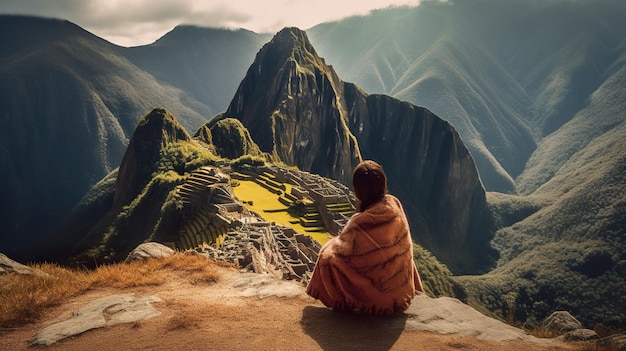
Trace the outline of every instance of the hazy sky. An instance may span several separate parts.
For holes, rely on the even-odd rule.
[[[420,0],[238,0],[0,0],[0,14],[23,14],[66,19],[103,38],[121,46],[131,46],[151,43],[179,24],[192,24],[210,27],[244,28],[257,32],[275,32],[286,26],[295,26],[303,29],[307,29],[319,23],[338,19],[357,14],[367,14],[369,10],[403,5],[418,6]]]

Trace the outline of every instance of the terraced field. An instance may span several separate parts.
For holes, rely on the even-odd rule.
[[[259,214],[265,219],[270,222],[274,222],[278,225],[287,226],[293,228],[297,232],[309,235],[322,244],[328,240],[330,234],[326,231],[310,232],[311,228],[306,228],[299,223],[299,218],[294,217],[287,213],[287,207],[279,201],[279,196],[253,181],[240,180],[239,185],[233,188],[234,195],[244,207]],[[287,187],[285,193],[289,194],[291,190],[291,184],[283,184]],[[285,210],[283,211],[274,211],[276,210]],[[265,212],[267,210],[272,212]]]

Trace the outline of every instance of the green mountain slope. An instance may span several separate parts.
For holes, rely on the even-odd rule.
[[[494,244],[501,254],[501,259],[496,270],[480,278],[463,278],[467,286],[475,287],[475,295],[482,296],[483,303],[492,309],[499,296],[509,293],[517,295],[517,317],[521,322],[530,316],[538,319],[557,309],[573,311],[588,327],[601,323],[623,328],[626,324],[626,273],[626,120],[625,91],[623,84],[626,67],[620,62],[621,67],[593,94],[591,103],[561,128],[543,141],[529,163],[527,171],[520,176],[520,183],[527,186],[530,191],[541,184],[525,201],[536,201],[534,208],[504,226],[495,236]],[[495,282],[485,288],[484,282]]]

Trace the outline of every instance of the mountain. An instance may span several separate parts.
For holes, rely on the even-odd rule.
[[[164,104],[181,116],[184,126],[195,127],[200,125],[211,115],[211,109],[190,97],[186,92],[157,82],[153,77],[139,69],[119,53],[121,49],[66,21],[23,17],[1,16],[0,29],[3,46],[0,52],[0,76],[3,83],[0,87],[0,103],[3,107],[0,119],[3,127],[0,146],[3,171],[0,186],[5,198],[0,216],[0,224],[5,228],[0,245],[9,252],[34,243],[45,233],[57,225],[93,184],[119,165],[128,141],[139,116],[158,104]]]
[[[56,232],[45,241],[45,252],[39,252],[40,256],[54,261],[70,263],[77,262],[82,265],[91,265],[95,262],[114,262],[123,260],[130,251],[145,240],[153,238],[156,230],[169,214],[166,207],[172,203],[171,194],[176,186],[181,184],[190,173],[201,165],[210,164],[219,158],[194,140],[171,113],[164,109],[156,108],[141,118],[138,123],[119,167],[113,171],[93,186]],[[177,233],[178,219],[168,225],[167,235],[171,236]]]
[[[131,48],[118,47],[67,21],[51,19],[2,15],[0,19],[0,38],[3,43],[0,53],[0,92],[2,135],[0,143],[0,161],[3,171],[0,180],[0,190],[5,195],[0,216],[0,225],[4,228],[0,241],[1,251],[27,261],[36,259],[30,252],[47,235],[59,225],[93,184],[119,166],[132,133],[140,117],[155,107],[165,106],[179,117],[180,122],[187,130],[195,130],[225,106],[261,43],[263,36],[244,31],[204,30],[193,27],[179,27],[150,46]],[[181,32],[187,41],[181,40]]]
[[[152,75],[158,80],[188,93],[196,100],[211,108],[215,113],[224,111],[233,95],[239,83],[245,74],[259,48],[271,38],[271,34],[259,34],[242,29],[234,31],[185,25],[179,25],[152,44],[143,46],[133,47],[124,50],[124,55],[137,66],[146,72]]]
[[[343,91],[343,83],[329,66],[318,56],[303,31],[291,27],[281,31],[259,51],[225,113],[223,117],[235,117],[242,122],[262,151],[275,155],[287,164],[297,166],[301,169],[336,179],[348,185],[351,181],[352,170],[361,159],[356,140],[347,126],[347,107],[342,99]]]
[[[488,245],[491,235],[490,219],[483,187],[472,159],[453,127],[427,110],[383,95],[369,95],[353,84],[345,83],[338,78],[332,67],[319,57],[309,41],[305,32],[295,28],[285,28],[260,50],[224,116],[240,119],[262,151],[277,156],[283,163],[351,184],[352,169],[363,159],[374,159],[384,167],[389,178],[390,190],[398,196],[406,207],[414,239],[432,252],[455,272],[473,273],[486,271],[493,264],[496,254]]]
[[[113,208],[118,209],[128,204],[139,195],[144,188],[150,181],[157,170],[164,152],[170,144],[192,140],[187,132],[170,113],[163,109],[156,109],[140,120],[129,143],[119,168],[115,192],[113,200]]]
[[[557,130],[584,108],[595,90],[607,79],[612,66],[623,51],[623,40],[626,30],[621,16],[626,10],[623,1],[561,1],[539,2],[485,1],[425,2],[414,8],[400,8],[376,11],[369,15],[319,25],[307,31],[318,52],[333,64],[339,75],[372,93],[383,93],[426,107],[455,126],[474,157],[487,190],[510,193],[527,192],[522,173],[526,172],[526,163],[544,137]]]

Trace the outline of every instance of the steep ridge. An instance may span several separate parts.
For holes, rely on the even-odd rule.
[[[350,181],[353,167],[361,160],[356,141],[346,125],[347,118],[345,103],[341,98],[343,85],[332,69],[318,56],[306,37],[304,32],[294,28],[286,28],[276,34],[274,38],[260,50],[225,113],[223,117],[234,117],[242,121],[262,151],[276,156],[286,163],[317,174],[328,176],[346,183]]]
[[[383,95],[367,95],[354,85],[345,83],[346,99],[350,109],[350,129],[355,131],[364,158],[376,159],[383,165],[389,177],[390,191],[400,197],[411,222],[412,234],[417,241],[431,251],[455,273],[473,273],[484,272],[491,267],[497,258],[497,253],[489,245],[492,235],[492,219],[487,207],[485,192],[470,154],[453,127],[426,109]]]
[[[361,158],[373,158],[382,164],[389,176],[391,188],[407,206],[415,240],[434,252],[454,271],[468,273],[484,272],[493,264],[496,254],[488,245],[492,232],[483,188],[473,161],[453,127],[425,109],[382,95],[368,95],[354,85],[342,82],[328,65],[316,54],[305,33],[295,28],[285,28],[260,50],[224,116],[240,119],[262,151],[273,154],[287,164],[350,184],[352,169]]]

